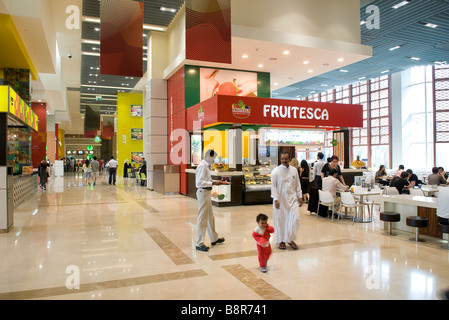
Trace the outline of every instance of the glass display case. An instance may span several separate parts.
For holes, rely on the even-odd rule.
[[[271,190],[271,171],[269,167],[261,165],[263,166],[253,166],[243,167],[244,178],[245,190],[248,191],[262,191]]]
[[[212,187],[211,200],[214,201],[222,203],[220,202],[231,202],[231,177],[221,177],[222,185],[215,185]]]
[[[272,203],[271,192],[271,170],[269,166],[259,165],[261,166],[246,166],[242,168],[243,172],[243,204],[263,204]]]

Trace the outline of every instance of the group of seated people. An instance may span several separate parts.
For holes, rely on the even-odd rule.
[[[421,180],[420,181],[415,173],[410,169],[405,170],[404,165],[399,165],[398,169],[389,183],[386,179],[387,175],[384,165],[381,165],[379,169],[375,175],[375,182],[380,184],[384,186],[396,187],[399,193],[409,193],[408,189],[412,188],[416,185],[424,184]],[[432,185],[449,185],[448,177],[443,167],[432,167],[432,174],[429,175],[427,179],[427,184]]]

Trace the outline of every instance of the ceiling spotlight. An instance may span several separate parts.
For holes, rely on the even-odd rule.
[[[288,55],[290,52],[287,50],[286,49],[283,53],[284,55]]]
[[[343,58],[339,58],[338,61],[341,62],[345,60]]]
[[[302,62],[304,63],[303,64],[307,65],[308,63],[309,65],[309,61],[307,60],[306,60]]]
[[[259,64],[258,67],[261,68],[263,67],[263,64]]]
[[[338,71],[342,72],[347,73],[348,71],[349,70],[341,69]]]
[[[248,58],[248,55],[247,54],[243,54],[242,57],[244,59]]]
[[[312,73],[313,71],[314,70],[310,69],[309,68],[308,73]]]
[[[410,57],[411,60],[416,60],[417,61],[421,59],[418,57]]]
[[[382,74],[385,73],[389,72],[391,70],[385,70],[381,72]]]

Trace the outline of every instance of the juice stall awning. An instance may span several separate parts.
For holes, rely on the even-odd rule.
[[[267,98],[243,97],[233,96],[217,95],[186,109],[186,126],[187,130],[206,127],[222,123],[235,123],[259,125],[286,126],[298,126],[323,128],[330,127],[363,127],[363,106],[360,105],[304,101]]]

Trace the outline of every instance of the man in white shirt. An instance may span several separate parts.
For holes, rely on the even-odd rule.
[[[317,155],[317,160],[314,165],[313,169],[313,173],[312,177],[314,182],[314,186],[319,189],[321,189],[322,188],[321,171],[324,166],[327,163],[322,159],[324,158],[324,154],[321,152],[320,151]]]
[[[337,177],[337,170],[331,168],[329,171],[329,176],[325,177],[322,182],[322,190],[324,191],[328,191],[333,195],[334,199],[334,205],[338,205],[340,202],[340,198],[336,196],[336,193],[337,189],[346,190],[349,188],[347,185],[343,185],[336,177]]]
[[[211,200],[211,195],[212,185],[220,185],[222,181],[213,181],[210,172],[210,166],[218,154],[213,150],[210,149],[206,151],[205,156],[196,169],[195,175],[197,191],[196,195],[199,203],[197,222],[196,245],[196,249],[200,251],[208,251],[210,248],[204,244],[206,229],[207,231],[212,245],[224,242],[225,238],[219,238],[217,233],[215,230],[215,223]]]
[[[284,150],[281,154],[281,164],[272,171],[271,176],[271,196],[273,199],[273,222],[275,231],[274,236],[274,242],[279,245],[279,249],[285,250],[286,246],[285,243],[287,243],[296,251],[298,248],[295,242],[299,219],[299,208],[303,203],[302,196],[302,192],[297,169],[289,165],[290,161],[290,154]]]
[[[113,183],[114,186],[116,182],[116,171],[117,173],[118,162],[115,160],[114,159],[112,155],[111,158],[108,163],[109,175],[109,184]]]

